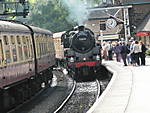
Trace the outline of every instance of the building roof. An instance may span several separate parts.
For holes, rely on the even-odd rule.
[[[122,4],[134,4],[132,5],[136,4],[134,5],[139,4],[150,4],[150,0],[128,0]]]
[[[103,19],[107,19],[111,17],[109,16],[112,15],[114,15],[117,11],[117,9],[112,9],[108,10],[107,11],[105,10],[93,11],[89,14],[88,19],[90,20]],[[108,14],[107,15],[107,13],[108,13]],[[109,15],[109,14],[110,14],[110,15]]]
[[[142,21],[141,25],[137,28],[137,32],[146,31],[146,32],[150,32],[150,13],[149,13],[146,18]]]

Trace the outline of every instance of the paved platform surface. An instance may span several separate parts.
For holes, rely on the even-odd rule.
[[[113,72],[113,77],[105,91],[103,92],[101,96],[93,106],[87,113],[150,113],[150,58],[146,58],[146,66],[140,66],[136,67],[130,66],[123,66],[123,63],[119,63],[115,61],[107,61],[103,63],[105,64],[108,69],[109,70]]]

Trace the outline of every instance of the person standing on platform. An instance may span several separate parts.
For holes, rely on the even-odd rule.
[[[128,43],[127,42],[127,47],[129,51],[129,52],[127,56],[127,61],[128,65],[131,64],[132,64],[131,59],[131,55],[129,55],[130,51],[130,47],[132,42],[130,39]]]
[[[140,41],[140,45],[141,51],[139,54],[140,59],[141,61],[141,65],[145,65],[145,53],[147,49],[143,43],[144,42]]]
[[[108,60],[112,60],[112,52],[113,48],[112,43],[110,40],[107,45],[108,53]]]
[[[127,57],[127,53],[128,55],[130,51],[125,43],[124,41],[121,46],[121,53],[120,51],[122,59],[124,63],[124,66],[127,66],[127,62],[126,61]]]
[[[133,62],[133,66],[136,66],[136,63],[139,67],[140,63],[139,58],[139,53],[142,51],[138,42],[139,41],[135,41],[135,44],[133,46],[133,50],[129,53],[134,55]]]
[[[116,44],[114,48],[113,49],[113,50],[116,55],[116,61],[119,62],[121,61],[121,52],[120,54],[121,50],[121,46],[117,41]]]
[[[103,59],[108,60],[108,52],[106,42],[103,42],[102,47],[102,55]]]
[[[132,53],[135,42],[134,38],[132,36],[130,40],[129,39],[130,43],[130,47],[129,48],[131,53],[127,55],[130,57],[130,62],[131,64],[135,63],[135,57],[134,53]]]

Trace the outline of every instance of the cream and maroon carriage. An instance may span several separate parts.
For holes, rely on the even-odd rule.
[[[44,84],[45,86],[49,84],[52,78],[52,68],[54,64],[55,66],[55,56],[54,45],[53,41],[52,34],[50,31],[43,29],[16,22],[0,21],[0,113],[5,112],[14,107],[18,105],[24,101],[28,99],[33,95],[37,93],[41,88],[41,85]]]

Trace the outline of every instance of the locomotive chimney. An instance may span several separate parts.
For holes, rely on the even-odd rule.
[[[85,27],[82,25],[83,26],[79,26],[78,29],[80,31],[84,31]]]

